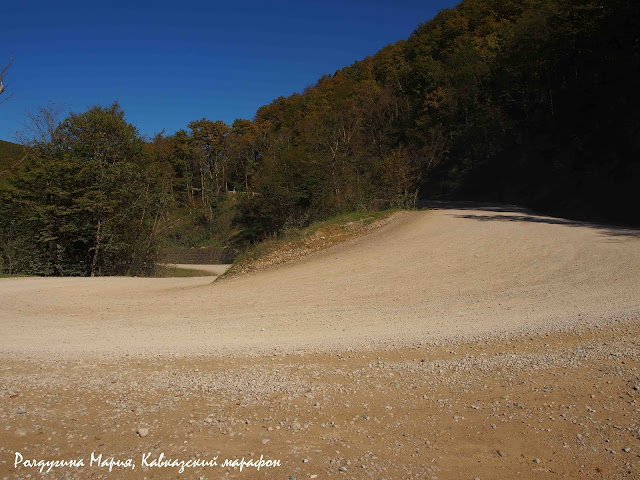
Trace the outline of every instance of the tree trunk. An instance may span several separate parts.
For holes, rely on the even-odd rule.
[[[91,268],[90,276],[95,278],[96,268],[99,253],[101,238],[100,240],[101,226],[101,219],[98,219],[96,237],[94,252]]]
[[[200,170],[201,174],[201,198],[203,211],[206,217],[206,208],[205,187],[205,179],[203,170],[202,169]]]
[[[413,197],[413,209],[416,209],[417,207],[417,201],[419,193],[420,188],[418,186],[415,191]]]

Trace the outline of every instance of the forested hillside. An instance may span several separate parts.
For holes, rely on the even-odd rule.
[[[22,146],[17,144],[0,140],[0,183],[4,177],[5,178],[13,171],[17,169],[21,159],[23,158],[26,152]]]
[[[419,198],[472,198],[524,204],[547,212],[597,220],[640,224],[636,194],[640,178],[640,33],[640,7],[632,0],[467,0],[418,27],[410,37],[319,80],[316,85],[260,108],[253,120],[238,119],[231,125],[207,119],[196,120],[173,135],[144,140],[117,104],[71,115],[46,137],[31,143],[28,157],[0,190],[0,251],[3,271],[51,275],[86,275],[152,272],[160,245],[248,244],[272,236],[284,228],[301,226],[346,211],[414,206]]]

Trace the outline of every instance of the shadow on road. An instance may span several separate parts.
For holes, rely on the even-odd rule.
[[[421,207],[442,210],[469,210],[491,212],[486,214],[476,213],[454,215],[458,218],[464,218],[481,221],[522,222],[541,223],[574,227],[584,227],[596,229],[603,235],[615,237],[631,237],[640,238],[640,230],[631,228],[599,224],[590,222],[573,220],[536,214],[536,213],[520,206],[495,204],[491,203],[463,201],[458,202],[450,201],[425,201],[420,204]]]

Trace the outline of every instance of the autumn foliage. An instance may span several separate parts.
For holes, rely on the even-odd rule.
[[[639,224],[636,193],[640,178],[640,48],[638,4],[632,0],[466,0],[418,27],[411,36],[328,76],[300,92],[259,108],[253,120],[238,119],[231,125],[202,118],[172,135],[143,141],[117,105],[72,115],[59,125],[54,138],[33,148],[30,160],[1,191],[0,246],[4,270],[44,274],[104,274],[145,271],[152,267],[160,243],[187,235],[184,219],[202,242],[215,237],[239,246],[273,236],[284,228],[302,226],[338,213],[394,207],[413,208],[421,198],[471,198],[523,204],[556,214]]]

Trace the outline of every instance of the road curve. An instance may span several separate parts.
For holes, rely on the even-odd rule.
[[[537,215],[514,207],[441,204],[434,210],[397,213],[390,223],[369,234],[299,261],[273,270],[213,283],[210,278],[0,278],[0,353],[7,355],[186,355],[267,352],[275,350],[326,350],[400,345],[570,327],[582,324],[640,318],[640,231],[582,223]]]

